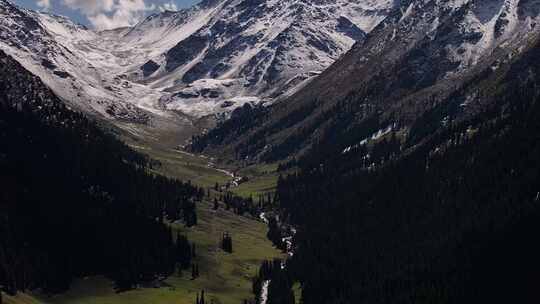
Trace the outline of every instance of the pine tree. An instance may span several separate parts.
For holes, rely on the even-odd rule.
[[[194,280],[199,277],[199,269],[198,264],[193,264],[192,267],[192,280]]]
[[[177,262],[179,262],[181,267],[184,269],[186,269],[190,266],[192,258],[192,249],[190,244],[188,240],[184,235],[178,234],[176,244],[176,252]]]
[[[222,237],[221,246],[222,250],[226,251],[224,252],[232,253],[232,238],[228,232],[225,232]]]
[[[284,250],[286,247],[285,243],[283,241],[282,237],[282,233],[277,221],[274,217],[273,217],[269,219],[269,225],[268,223],[269,229],[267,234],[267,238],[272,241],[275,246],[280,249]]]

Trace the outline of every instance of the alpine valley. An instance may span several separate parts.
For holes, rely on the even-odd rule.
[[[0,222],[0,303],[83,304],[105,303],[182,304],[281,304],[538,303],[540,207],[540,0],[205,0],[188,9],[151,14],[132,27],[96,31],[54,14],[34,11],[0,0],[0,186]]]

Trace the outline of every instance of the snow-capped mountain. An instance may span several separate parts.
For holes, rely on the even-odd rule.
[[[366,102],[393,112],[388,114],[410,121],[462,88],[478,86],[478,79],[486,77],[511,63],[540,38],[540,0],[453,0],[449,1],[433,0],[413,1],[407,0],[368,35],[364,42],[357,44],[304,90],[291,100],[291,104],[314,97],[336,101],[352,93],[366,98]],[[474,106],[475,94],[471,91],[463,108],[463,114],[482,109],[479,105]]]
[[[107,41],[108,36],[96,33],[63,17],[22,9],[6,1],[0,1],[0,48],[17,60],[28,70],[37,75],[61,97],[73,106],[83,111],[97,113],[107,117],[114,117],[124,121],[135,122],[147,122],[150,113],[157,110],[153,105],[153,98],[158,98],[162,95],[144,86],[123,80],[122,73],[124,67],[131,62],[120,54],[113,54]]]
[[[20,8],[6,0],[0,0],[0,48],[13,57],[32,73],[39,76],[61,97],[76,107],[114,120],[119,125],[127,128],[141,123],[167,129],[187,122],[185,115],[196,118],[230,112],[246,103],[271,102],[294,93],[335,61],[383,20],[393,5],[392,0],[313,0],[206,0],[191,8],[175,12],[168,11],[152,15],[134,27],[96,32],[62,17]]]
[[[392,1],[337,1],[321,0],[315,1],[299,0],[287,1],[267,0],[219,1],[209,21],[188,37],[163,54],[146,62],[134,76],[152,82],[154,86],[165,87],[176,93],[167,102],[171,108],[190,112],[191,104],[213,99],[217,102],[207,102],[200,108],[201,114],[219,111],[215,108],[225,108],[239,106],[248,101],[269,100],[290,95],[344,54],[357,41],[362,40],[366,33],[383,20],[392,5]],[[153,16],[135,28],[145,27],[162,16]]]
[[[429,136],[433,131],[474,116],[493,107],[490,93],[506,86],[509,70],[513,63],[540,41],[540,0],[401,0],[390,14],[348,52],[320,75],[291,97],[269,110],[260,121],[250,123],[250,131],[245,127],[229,128],[235,130],[241,130],[242,134],[231,134],[217,130],[213,134],[220,134],[214,138],[202,139],[197,148],[215,145],[233,150],[235,155],[243,155],[267,157],[282,157],[295,153],[304,153],[314,142],[321,142],[324,137],[337,138],[342,134],[349,141],[346,146],[335,148],[341,152],[389,134],[406,137],[421,124],[430,121],[431,130],[423,130],[423,136]],[[357,114],[354,119],[336,130],[330,128],[352,112]]]
[[[454,86],[467,81],[468,77],[491,65],[493,69],[517,56],[526,49],[530,41],[538,37],[539,30],[540,0],[449,0],[425,0],[421,1],[402,1],[401,5],[371,33],[364,43],[359,43],[326,72],[325,77],[312,84],[318,88],[316,94],[329,94],[340,97],[365,85],[362,81],[370,81],[385,74],[386,87],[383,93],[403,96],[428,88],[438,87],[445,91],[447,86]],[[336,80],[334,85],[325,85],[330,78]],[[398,86],[391,89],[391,85]]]

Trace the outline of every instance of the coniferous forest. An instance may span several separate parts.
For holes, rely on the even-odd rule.
[[[203,191],[189,184],[148,173],[150,163],[146,156],[138,154],[80,114],[71,110],[37,79],[2,53],[0,57],[0,91],[8,93],[0,95],[0,182],[2,188],[0,202],[0,282],[9,293],[39,288],[48,294],[66,290],[74,278],[90,275],[106,275],[114,281],[118,290],[129,289],[144,281],[150,281],[166,277],[175,271],[177,263],[186,264],[185,259],[175,246],[170,228],[164,224],[164,220],[182,220],[187,225],[196,224],[196,204],[202,197]]]
[[[540,271],[538,236],[540,229],[540,83],[538,73],[536,48],[506,73],[506,90],[494,90],[489,86],[484,93],[491,105],[469,119],[458,121],[427,136],[415,136],[414,132],[429,129],[440,109],[426,112],[412,129],[407,141],[400,140],[393,134],[370,146],[360,146],[341,153],[328,153],[326,144],[312,150],[293,164],[301,169],[280,179],[277,190],[277,199],[284,217],[297,227],[294,256],[287,263],[289,275],[302,284],[302,300],[306,303],[538,303],[537,276]]]

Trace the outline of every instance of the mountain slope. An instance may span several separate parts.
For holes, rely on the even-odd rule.
[[[399,131],[400,136],[409,137],[413,127],[423,114],[437,107],[442,108],[437,128],[484,110],[486,105],[478,93],[480,81],[521,55],[538,36],[539,4],[535,1],[427,1],[403,1],[380,25],[370,32],[364,42],[359,42],[344,56],[317,78],[285,102],[266,111],[257,122],[251,122],[251,127],[232,127],[234,120],[223,125],[233,132],[223,132],[219,129],[200,139],[194,145],[196,150],[207,149],[213,145],[218,147],[233,146],[229,150],[233,155],[246,156],[267,160],[281,159],[297,154],[302,154],[315,144],[320,147],[324,143],[333,154],[360,144],[371,138],[375,139],[392,131]],[[333,140],[339,138],[340,145],[327,145]]]
[[[202,190],[189,184],[148,173],[151,165],[147,157],[135,152],[111,135],[104,132],[94,123],[81,114],[70,110],[42,81],[0,50],[0,89],[4,94],[0,95],[0,139],[3,143],[0,149],[0,236],[0,284],[4,291],[14,295],[17,291],[41,289],[45,294],[67,291],[74,278],[92,275],[105,275],[114,281],[116,290],[130,289],[141,282],[149,282],[175,272],[176,258],[170,229],[156,218],[167,216],[172,222],[181,219],[191,226],[196,215],[194,201],[199,200]],[[155,198],[162,203],[156,204],[147,197]]]
[[[94,32],[63,17],[22,9],[5,0],[0,0],[0,48],[12,56],[33,73],[37,75],[61,97],[80,109],[112,120],[122,128],[135,132],[142,125],[159,131],[191,128],[184,114],[197,118],[231,111],[248,103],[255,104],[291,94],[325,69],[383,19],[392,5],[391,1],[348,0],[307,2],[298,0],[278,1],[227,0],[205,1],[189,9],[173,12],[168,11],[150,16],[134,27],[100,32]]]
[[[135,55],[117,48],[117,44],[112,43],[118,34],[124,33],[126,29],[100,33],[96,33],[63,17],[22,9],[7,1],[3,0],[0,3],[0,48],[10,55],[35,75],[39,76],[52,90],[70,106],[100,119],[109,121],[129,132],[140,135],[147,131],[164,130],[190,129],[190,122],[177,114],[163,110],[158,105],[162,93],[127,80],[123,72],[146,49],[135,49]],[[111,49],[119,51],[114,54]]]
[[[298,232],[295,236],[295,254],[288,264],[290,281],[300,280],[302,287],[302,300],[307,303],[536,303],[538,299],[535,284],[540,268],[537,257],[540,249],[532,240],[540,228],[539,187],[540,161],[539,118],[540,112],[540,56],[540,41],[536,41],[520,57],[483,80],[481,92],[484,110],[460,122],[452,122],[445,128],[439,128],[418,145],[413,135],[403,143],[397,131],[369,143],[329,157],[315,150],[309,153],[313,162],[301,161],[302,168],[280,180],[276,195],[282,213],[280,217],[294,223]],[[423,124],[417,124],[418,130],[429,130],[441,108],[435,108],[422,118]]]
[[[167,52],[163,58],[159,58],[154,61],[160,64],[155,66],[156,71],[152,75],[159,85],[182,89],[170,101],[172,107],[188,111],[189,104],[209,97],[213,99],[230,98],[227,108],[236,104],[243,105],[242,100],[238,101],[234,97],[246,97],[255,102],[261,99],[270,99],[287,95],[295,91],[333,62],[349,49],[355,41],[362,40],[365,33],[385,17],[386,10],[391,5],[387,1],[379,2],[373,9],[363,1],[225,1],[219,10],[205,26]],[[168,75],[172,72],[176,77],[172,83],[169,75],[163,83],[163,75]],[[224,104],[215,102],[207,105],[216,107]],[[201,83],[201,79],[218,79]]]

